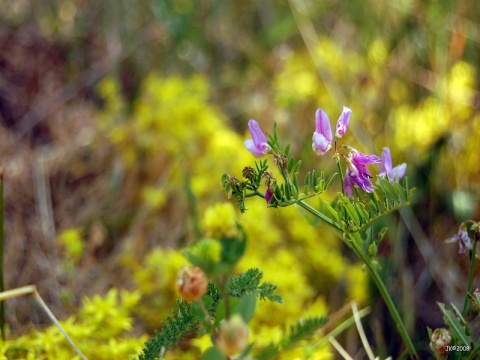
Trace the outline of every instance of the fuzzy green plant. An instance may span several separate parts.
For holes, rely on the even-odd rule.
[[[200,239],[184,250],[184,255],[190,262],[192,266],[182,270],[177,283],[180,295],[185,300],[177,300],[177,306],[162,324],[153,338],[148,341],[138,359],[143,360],[162,358],[188,336],[209,334],[212,340],[212,346],[205,350],[200,359],[232,359],[234,354],[239,359],[246,359],[249,355],[259,359],[274,359],[283,351],[293,347],[302,340],[307,339],[328,322],[328,317],[315,317],[303,319],[290,327],[290,331],[279,341],[259,347],[249,341],[249,329],[248,324],[254,316],[258,301],[267,301],[280,304],[284,302],[282,296],[277,293],[277,286],[263,279],[264,273],[259,268],[252,268],[238,274],[235,273],[235,266],[243,256],[247,245],[247,239],[242,227],[232,222],[231,227],[224,227],[217,239]]]

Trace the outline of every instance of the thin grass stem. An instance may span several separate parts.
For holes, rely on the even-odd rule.
[[[478,240],[477,237],[477,233],[475,230],[473,242],[473,246],[472,250],[470,254],[471,259],[470,260],[469,275],[467,284],[467,288],[464,302],[462,312],[462,316],[464,317],[466,316],[468,303],[469,295],[471,292],[472,285],[473,281],[474,269],[476,258],[476,248]]]

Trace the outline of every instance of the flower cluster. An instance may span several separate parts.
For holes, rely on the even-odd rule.
[[[384,146],[381,159],[375,155],[366,155],[347,145],[343,145],[337,149],[336,142],[346,134],[348,128],[352,110],[344,106],[336,125],[335,137],[332,132],[328,115],[320,107],[315,114],[315,130],[312,137],[312,148],[317,156],[321,156],[329,151],[333,151],[333,156],[338,162],[340,157],[345,158],[347,165],[346,173],[342,183],[344,192],[349,196],[353,196],[355,184],[361,189],[369,193],[373,192],[372,176],[366,165],[381,164],[379,176],[386,178],[392,183],[399,180],[406,174],[406,163],[393,167],[390,149]],[[269,143],[267,138],[255,120],[250,120],[248,125],[253,140],[245,140],[245,147],[256,157],[261,157],[269,152],[273,152],[272,147]],[[274,195],[274,188],[268,187],[264,197],[269,205]],[[341,154],[337,152],[343,148],[347,150],[347,154]],[[335,141],[335,146],[332,150],[332,141]],[[279,154],[274,154],[277,161]]]

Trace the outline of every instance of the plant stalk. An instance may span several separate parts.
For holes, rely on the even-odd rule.
[[[343,231],[343,230],[340,225],[320,212],[303,201],[299,200],[298,203],[299,205],[312,214],[318,217],[323,220],[328,224],[333,227],[337,230]]]
[[[465,317],[467,312],[468,300],[470,292],[471,294],[472,282],[473,284],[474,267],[476,259],[475,254],[476,256],[476,248],[478,240],[477,237],[477,233],[475,230],[473,241],[473,247],[469,257],[471,257],[470,262],[469,274],[466,293],[463,307],[462,312],[462,316]]]
[[[400,316],[394,304],[392,299],[389,294],[384,283],[376,269],[374,264],[362,250],[350,234],[348,234],[350,242],[352,245],[352,247],[357,254],[362,260],[364,262],[373,278],[373,279],[385,302],[401,336],[403,341],[412,357],[418,359],[418,355],[416,351]]]
[[[344,177],[342,167],[341,169],[340,159],[337,157],[335,160],[337,165],[340,177],[341,182],[342,194],[345,195],[344,186]]]
[[[376,285],[380,292],[395,323],[404,343],[407,347],[408,351],[413,358],[419,358],[416,351],[400,316],[388,292],[384,283],[371,260],[368,257],[362,250],[359,244],[355,240],[349,232],[346,236],[347,236],[352,248],[359,257],[360,257],[367,267],[373,278]],[[330,219],[320,212],[309,205],[302,201],[299,201],[298,204],[314,215],[320,218],[338,230],[343,231],[340,225]]]
[[[4,275],[4,189],[3,172],[4,170],[3,167],[0,171],[0,292],[5,292]],[[5,329],[5,306],[4,302],[0,302],[0,326],[1,338],[4,342],[6,338]]]

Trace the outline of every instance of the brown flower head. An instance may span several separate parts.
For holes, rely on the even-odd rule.
[[[177,286],[180,296],[185,300],[191,302],[200,300],[201,296],[205,294],[207,290],[208,280],[206,276],[203,271],[199,268],[194,266],[190,266],[190,267],[182,269],[179,274],[177,281]]]

